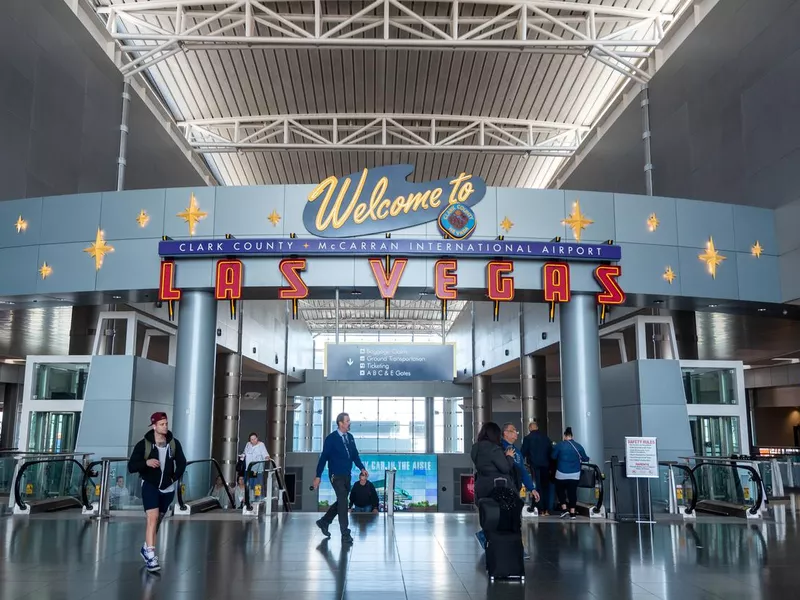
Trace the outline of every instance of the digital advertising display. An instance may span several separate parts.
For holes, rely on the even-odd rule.
[[[462,505],[471,505],[475,503],[475,494],[474,496],[475,480],[474,475],[470,474],[461,474],[460,479],[460,500]]]
[[[379,497],[379,512],[385,512],[385,472],[392,469],[396,470],[394,510],[400,512],[437,512],[438,486],[437,459],[436,454],[361,454],[361,458]],[[319,509],[325,511],[336,499],[328,475],[327,465],[323,472],[319,493]],[[353,465],[352,476],[352,485],[358,485],[359,469]]]

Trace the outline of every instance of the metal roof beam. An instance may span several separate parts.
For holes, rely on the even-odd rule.
[[[219,153],[288,150],[392,150],[426,152],[469,152],[474,151],[525,154],[539,156],[569,157],[576,151],[589,131],[588,127],[556,122],[449,115],[393,114],[341,114],[337,113],[220,118],[185,121],[178,123],[191,147],[199,153]]]
[[[638,81],[647,81],[650,75],[643,69],[644,59],[663,39],[666,26],[674,17],[666,13],[582,2],[531,0],[437,0],[422,3],[409,0],[376,0],[368,4],[335,0],[300,0],[301,13],[279,13],[282,4],[275,0],[153,0],[130,3],[108,0],[96,9],[105,21],[108,32],[134,60],[122,67],[126,75],[145,69],[181,51],[269,48],[362,48],[519,51],[580,54],[598,60]],[[600,35],[599,29],[613,27],[613,33]],[[448,7],[447,15],[436,14],[443,5]]]

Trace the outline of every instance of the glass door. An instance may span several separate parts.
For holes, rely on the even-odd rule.
[[[33,452],[73,452],[76,445],[78,428],[80,419],[80,412],[31,412],[28,451]]]

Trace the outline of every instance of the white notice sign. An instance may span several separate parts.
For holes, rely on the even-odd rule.
[[[626,476],[629,478],[658,478],[659,474],[657,452],[657,439],[654,437],[625,437]]]

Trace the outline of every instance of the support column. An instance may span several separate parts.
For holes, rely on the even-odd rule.
[[[182,445],[187,460],[207,459],[211,456],[212,424],[212,405],[214,393],[214,382],[216,342],[216,301],[211,290],[188,290],[183,292],[179,311],[173,412],[170,427]],[[210,488],[209,470],[196,468],[188,478],[190,489],[186,491],[189,498],[206,494]]]
[[[521,364],[520,375],[521,379],[520,392],[522,404],[522,431],[526,434],[530,423],[535,420],[539,425],[540,431],[547,432],[547,394],[546,371],[546,360],[544,356],[523,355],[520,360]]]
[[[282,373],[268,375],[267,390],[267,449],[270,455],[277,465],[283,467],[286,447],[286,430],[287,392],[286,375]]]
[[[15,433],[18,421],[19,409],[18,399],[20,384],[5,383],[2,427],[0,434],[0,448],[12,448],[16,446]]]
[[[435,452],[435,422],[434,397],[425,397],[425,452],[430,454]]]
[[[223,356],[217,369],[216,392],[214,407],[212,456],[219,461],[226,481],[230,483],[235,482],[235,469],[239,447],[240,391],[241,355],[237,353],[230,353]]]
[[[448,453],[454,452],[457,445],[457,435],[456,422],[454,417],[456,412],[456,399],[452,398],[444,398],[443,405],[443,435],[444,439],[443,444],[443,452]]]
[[[484,375],[475,375],[473,378],[472,401],[473,435],[473,440],[477,436],[480,430],[485,423],[491,421],[492,409],[492,403],[491,380],[490,376]]]
[[[599,335],[597,308],[594,295],[586,294],[573,294],[570,302],[559,305],[559,316],[561,347],[560,352],[563,423],[564,427],[572,427],[576,440],[583,445],[593,463],[603,465],[604,453],[600,375]]]
[[[332,397],[326,395],[323,400],[322,430],[322,437],[323,443],[326,436],[332,431],[331,424],[333,419],[332,410]]]

